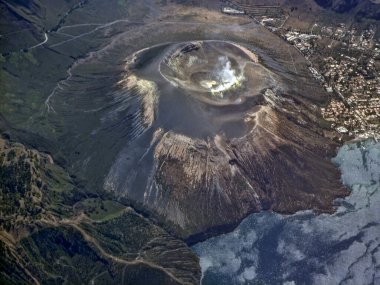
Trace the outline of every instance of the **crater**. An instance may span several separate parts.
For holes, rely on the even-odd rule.
[[[229,138],[241,137],[247,134],[248,130],[245,117],[248,112],[252,113],[252,108],[261,102],[266,89],[271,88],[277,85],[272,73],[260,63],[256,54],[248,48],[236,43],[225,41],[205,40],[165,44],[146,48],[135,53],[126,60],[125,73],[125,78],[120,81],[120,86],[127,90],[131,89],[130,81],[145,82],[146,86],[150,81],[155,87],[158,99],[156,107],[150,106],[146,107],[144,102],[155,102],[155,99],[143,100],[144,118],[154,118],[157,125],[162,128],[195,138],[208,139],[220,134]],[[141,88],[135,88],[142,98],[146,98],[146,91],[142,92]],[[147,115],[146,110],[157,113]]]
[[[259,63],[257,55],[248,49],[235,43],[224,41],[208,41],[204,41],[188,42],[179,44],[168,51],[160,65],[160,72],[163,77],[174,86],[187,91],[196,98],[206,103],[218,106],[243,103],[247,97],[256,96],[260,91],[261,85],[259,84],[254,88],[254,84],[249,84],[265,77],[269,78],[268,73]],[[247,91],[249,86],[249,94]]]

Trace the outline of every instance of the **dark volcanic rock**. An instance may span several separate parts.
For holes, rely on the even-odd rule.
[[[156,148],[156,157],[157,161],[153,185],[145,197],[146,204],[170,221],[178,225],[188,234],[199,233],[216,226],[233,224],[252,212],[263,210],[272,210],[284,213],[293,213],[300,210],[313,209],[319,212],[331,212],[334,198],[345,196],[348,192],[341,186],[338,170],[326,159],[332,152],[333,145],[326,139],[306,128],[295,125],[284,116],[266,107],[260,107],[249,123],[253,126],[252,131],[244,137],[228,140],[218,137],[211,141],[192,140],[172,133],[165,134]]]
[[[365,18],[373,19],[378,20],[380,19],[380,5],[372,2],[368,0],[362,0],[364,1],[358,0],[314,0],[317,4],[324,8],[333,10],[334,12],[341,13],[351,13],[351,16],[354,15],[356,16],[358,20]]]

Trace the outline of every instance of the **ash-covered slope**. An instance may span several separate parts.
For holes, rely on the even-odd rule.
[[[327,96],[312,78],[303,57],[265,29],[255,25],[219,24],[231,19],[202,9],[197,9],[194,17],[190,8],[164,12],[156,24],[127,29],[110,45],[82,60],[70,72],[70,77],[60,83],[58,90],[48,99],[49,119],[60,127],[60,140],[72,171],[85,178],[89,188],[97,189],[102,181],[104,189],[151,213],[175,234],[192,241],[204,238],[211,232],[223,231],[237,224],[250,213],[265,209],[288,213],[306,209],[313,209],[319,212],[331,212],[334,198],[346,195],[347,191],[340,184],[339,173],[330,161],[338,144],[324,137],[318,106],[327,101]],[[165,15],[179,14],[174,20]],[[232,20],[244,22],[242,18]]]
[[[156,213],[170,225],[177,233],[191,241],[206,237],[209,232],[234,225],[251,212],[267,210],[290,213],[305,209],[313,209],[317,211],[332,211],[333,199],[348,194],[339,181],[339,173],[329,161],[336,145],[322,135],[322,130],[317,126],[320,119],[315,103],[323,99],[324,94],[314,89],[313,81],[305,71],[304,63],[293,73],[295,66],[282,62],[284,54],[267,46],[256,55],[254,46],[243,42],[234,43],[240,50],[241,54],[227,41],[203,41],[161,46],[135,53],[126,62],[126,79],[137,74],[140,80],[150,80],[154,86],[157,105],[152,110],[150,118],[155,118],[148,124],[141,123],[147,131],[121,153],[111,169],[105,183],[106,188],[139,203]],[[221,67],[213,57],[226,58],[230,61]],[[144,98],[148,92],[136,88],[135,92]],[[219,78],[229,89],[220,92]],[[142,98],[140,110],[146,110],[146,100]],[[121,80],[121,88],[129,87]],[[241,40],[238,35],[232,38]],[[255,39],[255,35],[251,35],[250,39]],[[299,99],[305,96],[309,99]]]
[[[170,221],[178,225],[188,233],[201,233],[215,227],[233,225],[243,217],[252,212],[269,209],[284,213],[291,213],[305,209],[313,209],[319,211],[332,211],[332,200],[345,194],[337,178],[338,172],[325,158],[328,148],[328,141],[312,132],[296,126],[284,116],[277,114],[268,108],[261,106],[253,116],[257,117],[250,122],[255,125],[251,132],[244,137],[228,140],[218,136],[209,141],[195,140],[171,133],[166,133],[157,146],[155,155],[158,162],[155,168],[154,181],[144,194],[144,202]],[[204,237],[202,233],[195,239]]]

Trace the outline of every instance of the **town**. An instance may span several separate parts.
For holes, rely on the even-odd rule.
[[[360,28],[353,25],[349,26],[344,23],[339,23],[334,26],[321,23],[312,23],[310,29],[304,30],[287,24],[291,16],[278,6],[241,4],[237,1],[222,1],[222,9],[229,8],[229,14],[245,14],[261,25],[267,28],[293,46],[306,58],[309,64],[309,69],[312,75],[331,96],[330,103],[321,109],[324,119],[330,123],[332,128],[348,139],[359,139],[373,137],[377,139],[380,138],[380,75],[379,71],[380,65],[380,42],[376,36],[376,27],[370,24],[364,28]],[[223,9],[222,12],[228,13]]]

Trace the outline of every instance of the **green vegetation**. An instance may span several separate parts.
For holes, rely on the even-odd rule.
[[[6,243],[0,240],[0,284],[8,285],[13,284],[30,284],[30,278],[25,271],[22,265],[20,265],[15,257],[14,253]]]
[[[29,284],[38,282],[44,284],[178,284],[167,272],[178,275],[190,280],[197,280],[199,272],[198,260],[183,242],[174,239],[163,230],[121,203],[110,199],[110,195],[103,195],[108,198],[88,198],[76,187],[64,169],[54,164],[50,156],[27,148],[20,144],[13,143],[0,138],[0,284]],[[171,255],[172,250],[182,250],[184,255]],[[163,263],[163,269],[149,265]],[[148,262],[141,262],[142,254]],[[185,268],[179,267],[183,259]],[[189,261],[193,267],[189,270]]]
[[[148,221],[138,216],[134,213],[127,213],[127,212],[118,217],[101,223],[88,224],[83,223],[82,226],[91,236],[96,236],[102,246],[108,250],[112,254],[116,256],[123,257],[128,259],[137,257],[139,251],[152,239],[163,235],[163,231],[156,227],[151,225]]]
[[[6,149],[0,154],[0,211],[5,222],[0,227],[9,230],[16,225],[11,221],[18,216],[25,218],[38,216],[42,212],[41,203],[41,192],[44,186],[39,178],[34,171],[34,157],[32,152],[25,152],[21,149],[17,147]]]
[[[92,277],[102,272],[112,271],[112,264],[103,258],[85,241],[80,233],[71,228],[60,227],[56,228],[45,228],[27,238],[22,240],[21,244],[29,260],[33,266],[39,280],[44,280],[44,284],[59,284],[63,283],[70,284],[89,284]],[[108,276],[110,281],[112,281],[112,276]]]
[[[75,197],[76,193],[68,175],[59,167],[51,163],[49,157],[34,150],[30,150],[19,144],[11,143],[0,138],[0,209],[2,222],[0,228],[9,231],[20,225],[34,223],[34,221],[40,219],[45,212],[52,212],[64,216],[70,215],[71,207],[70,205],[76,202]]]
[[[117,4],[122,7],[125,7],[126,5],[126,1],[124,0],[117,0]]]
[[[125,206],[117,202],[110,200],[104,200],[97,198],[91,198],[83,201],[77,206],[83,207],[84,213],[92,219],[98,221],[107,221],[117,217],[121,215],[126,208]]]

